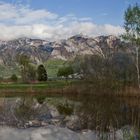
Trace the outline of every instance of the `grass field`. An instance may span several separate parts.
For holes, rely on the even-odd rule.
[[[66,65],[67,62],[62,60],[56,59],[50,60],[52,59],[48,60],[45,64],[45,68],[46,66],[47,72],[49,77],[57,77],[57,73],[59,68],[65,65]]]
[[[64,80],[65,81],[61,80],[59,81],[51,81],[39,83],[30,84],[16,83],[7,83],[9,84],[5,83],[1,83],[0,85],[0,89],[23,89],[24,90],[32,87],[32,89],[41,89],[56,88],[60,88],[66,86],[67,86],[68,83]]]
[[[62,80],[58,80],[57,77],[57,73],[59,68],[65,66],[63,65],[67,65],[68,62],[62,60],[56,59],[51,60],[51,59],[44,63],[44,65],[47,71],[48,77],[51,81],[35,83],[31,84],[24,84],[19,82],[21,81],[20,76],[21,74],[18,66],[7,67],[3,66],[0,65],[0,82],[1,80],[0,87],[0,96],[2,96],[6,94],[13,95],[22,95],[22,93],[27,93],[29,94],[34,93],[43,94],[50,93],[54,94],[57,93],[61,93],[63,89],[64,88],[70,85],[70,83],[73,83],[74,81],[75,80],[70,81]],[[18,82],[16,83],[8,83],[8,79],[6,84],[6,79],[10,78],[12,74],[16,74],[18,77]],[[4,81],[5,79],[5,83]]]
[[[68,62],[58,59],[56,59],[50,60],[52,59],[48,60],[45,62],[44,63],[45,67],[47,71],[48,77],[55,78],[57,77],[57,73],[59,68],[67,64]],[[0,78],[7,78],[11,77],[12,74],[16,74],[19,78],[21,74],[20,75],[20,70],[18,66],[6,66],[0,65]]]
[[[10,67],[12,66],[7,67],[9,66],[4,66],[0,65],[0,78],[7,78],[11,77],[12,74],[17,74],[15,75],[20,76],[20,72],[19,67],[15,66]]]
[[[49,95],[50,97],[50,95],[54,96],[61,95],[63,94],[63,90],[67,87],[68,87],[73,84],[75,84],[76,80],[68,80],[70,81],[62,80],[58,80],[56,81],[51,81],[36,83],[31,84],[17,83],[0,83],[0,97],[7,96],[12,96],[10,97],[18,96],[22,96],[33,95],[37,96],[39,95],[44,96]]]

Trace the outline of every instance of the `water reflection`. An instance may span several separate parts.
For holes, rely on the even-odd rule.
[[[83,94],[74,98],[76,100],[69,102],[68,98],[64,100],[63,98],[59,98],[59,103],[55,97],[47,99],[47,97],[31,97],[25,98],[21,97],[17,98],[0,98],[0,125],[6,125],[16,127],[25,127],[32,126],[30,127],[38,126],[47,125],[51,124],[59,126],[67,127],[76,131],[77,130],[89,129],[96,130],[99,132],[108,132],[115,131],[127,125],[132,126],[138,130],[139,130],[140,126],[140,99],[132,98],[121,98],[114,96],[107,96],[87,95]],[[76,116],[78,118],[75,122],[72,117],[68,120],[68,116]]]
[[[48,109],[46,104],[39,104],[35,98],[0,98],[0,123],[1,125],[5,125],[17,127],[23,127],[27,121],[31,120],[35,120],[35,119],[40,117],[43,113],[47,114],[48,113]]]
[[[81,96],[80,97],[81,105],[79,106],[77,110],[81,125],[83,129],[92,129],[100,131],[110,131],[119,129],[124,126],[129,125],[139,129],[140,127],[140,100],[135,98],[122,98],[114,96],[110,96],[104,95],[105,96],[89,95],[83,95]]]

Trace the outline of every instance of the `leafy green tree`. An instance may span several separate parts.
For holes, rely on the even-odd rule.
[[[126,33],[127,34],[123,35],[124,39],[126,39],[128,41],[135,47],[136,55],[135,60],[136,58],[136,64],[135,62],[137,73],[137,81],[139,89],[140,87],[140,76],[139,71],[140,73],[139,66],[139,56],[140,40],[140,6],[137,4],[133,5],[135,6],[129,6],[127,10],[126,11],[124,16],[125,20],[124,26]]]
[[[17,56],[19,64],[25,67],[29,64],[30,60],[30,57],[24,54],[19,55]]]
[[[10,79],[15,82],[17,82],[18,78],[16,75],[17,74],[13,74]]]
[[[30,62],[30,57],[24,54],[20,55],[18,55],[17,58],[19,64],[21,68],[21,74],[23,83],[24,82],[34,81],[36,78],[36,70],[34,66],[34,64],[33,66]]]
[[[24,54],[19,55],[17,56],[17,60],[21,68],[21,74],[22,80],[23,82],[27,82],[28,80],[28,70],[30,61],[30,57]]]
[[[28,66],[27,77],[28,75],[28,80],[32,81],[36,80],[36,70],[34,65],[29,64]]]
[[[70,66],[66,66],[68,67],[63,67],[58,70],[57,76],[59,77],[63,76],[67,79],[69,75],[73,74],[74,72],[72,67]]]
[[[42,65],[43,64],[39,65],[37,70],[38,80],[41,81],[47,81],[48,77],[47,76],[47,72],[44,66]]]

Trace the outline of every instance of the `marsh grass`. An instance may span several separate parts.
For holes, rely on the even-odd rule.
[[[90,129],[95,130],[98,132],[114,132],[124,126],[128,125],[137,128],[137,130],[140,130],[140,98],[139,89],[132,88],[128,87],[122,88],[122,85],[117,83],[110,83],[113,81],[109,81],[106,84],[104,80],[101,84],[91,81],[80,81],[82,82],[70,86],[65,88],[64,92],[66,93],[63,95],[72,100],[80,102],[80,104],[77,108],[77,112],[82,129]]]

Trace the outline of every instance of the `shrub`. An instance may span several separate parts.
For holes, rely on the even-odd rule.
[[[17,74],[13,74],[10,79],[15,82],[17,82],[18,78],[16,75]]]
[[[68,78],[68,76],[74,73],[73,70],[74,69],[70,66],[66,67],[63,67],[58,70],[57,76],[59,77],[63,76],[67,78]]]
[[[38,77],[38,81],[47,81],[48,77],[47,76],[47,72],[44,66],[42,64],[38,66],[37,73]]]

